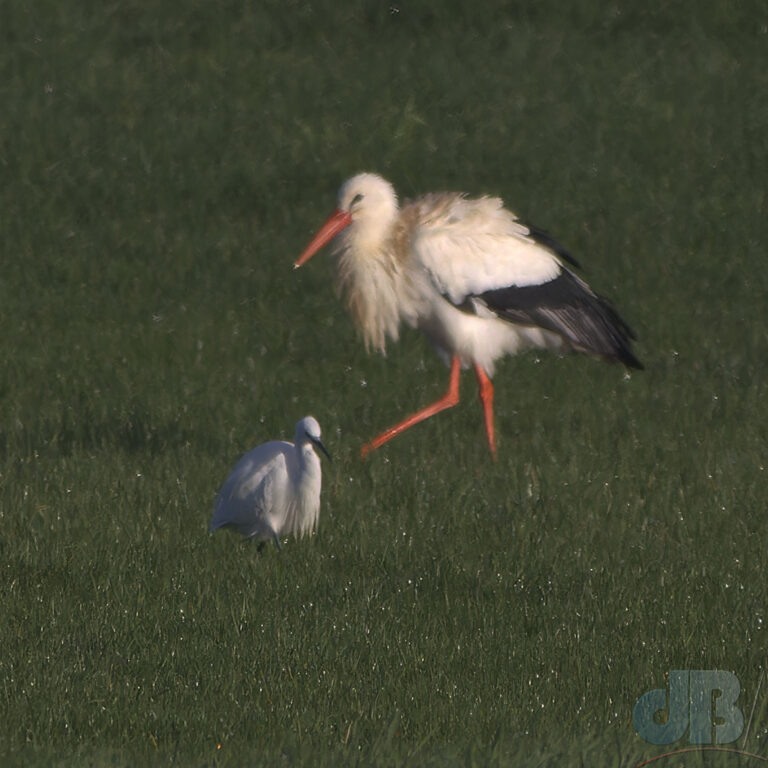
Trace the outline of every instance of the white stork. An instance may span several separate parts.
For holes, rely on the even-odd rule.
[[[496,456],[491,378],[497,358],[532,347],[579,351],[633,368],[643,368],[630,347],[635,335],[608,300],[595,293],[570,267],[580,266],[565,249],[543,231],[523,223],[495,197],[470,198],[460,193],[430,193],[400,206],[393,186],[377,174],[363,173],[346,180],[339,191],[337,208],[293,265],[298,268],[333,238],[339,279],[349,310],[369,349],[372,345],[384,353],[387,336],[397,341],[401,321],[422,331],[451,368],[448,390],[439,400],[391,427],[362,448],[363,457],[418,422],[459,403],[459,368],[473,366],[478,380],[488,445]]]

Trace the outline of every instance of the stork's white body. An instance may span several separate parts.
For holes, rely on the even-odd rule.
[[[367,344],[384,352],[387,337],[397,341],[401,321],[424,332],[445,358],[457,355],[464,367],[477,363],[492,375],[496,359],[530,345],[561,346],[560,338],[546,338],[539,330],[513,326],[488,311],[473,315],[456,308],[468,294],[511,283],[525,285],[557,274],[557,258],[524,239],[526,231],[495,199],[468,200],[459,194],[428,195],[400,209],[391,207],[386,196],[368,203],[365,220],[342,231],[334,242],[341,285],[346,291],[347,302]],[[344,204],[344,189],[350,185],[354,190],[367,175],[350,180],[340,194],[340,209]],[[485,230],[478,234],[477,226],[482,221]]]
[[[218,493],[214,505],[214,512],[210,527],[211,532],[229,525],[244,536],[262,541],[273,540],[279,545],[280,535],[291,534],[298,536],[314,532],[319,518],[321,484],[321,463],[312,445],[321,445],[319,424],[311,416],[296,424],[295,443],[283,441],[272,441],[259,446],[244,455],[237,463]]]
[[[469,198],[459,193],[428,194],[400,208],[392,185],[375,174],[361,174],[348,180],[339,191],[338,208],[295,263],[300,266],[331,238],[337,258],[339,281],[351,313],[367,344],[384,352],[387,338],[397,340],[401,321],[422,331],[445,359],[463,367],[474,366],[481,384],[489,443],[494,451],[490,380],[498,358],[532,347],[577,350],[641,368],[629,347],[633,334],[611,305],[564,265],[564,259],[577,266],[564,249],[542,232],[521,223],[496,197]],[[436,412],[432,406],[385,433],[370,446],[376,448],[402,430]],[[458,382],[454,393],[439,403],[438,411],[458,401]]]

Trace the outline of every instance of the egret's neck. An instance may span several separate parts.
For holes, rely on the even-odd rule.
[[[320,492],[322,471],[320,459],[311,445],[305,443],[300,454],[300,461],[302,465],[302,475],[301,488],[302,504],[306,510],[317,506]]]
[[[296,453],[296,461],[293,465],[294,469],[295,495],[291,508],[285,523],[286,528],[297,535],[312,532],[316,526],[319,510],[321,483],[321,471],[320,460],[309,443],[304,443]]]
[[[299,452],[298,457],[301,470],[301,478],[308,479],[320,474],[321,472],[320,460],[310,443],[305,443]]]

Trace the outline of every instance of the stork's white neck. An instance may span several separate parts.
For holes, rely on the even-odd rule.
[[[408,278],[402,264],[406,254],[397,196],[391,184],[377,174],[363,173],[349,179],[339,191],[339,209],[350,214],[351,222],[336,240],[340,285],[345,291],[347,303],[356,324],[363,334],[367,346],[375,346],[383,352],[387,336],[397,340],[400,318],[406,318],[410,323],[412,314],[408,299]]]

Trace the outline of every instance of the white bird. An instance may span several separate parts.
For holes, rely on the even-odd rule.
[[[331,459],[322,443],[320,426],[313,417],[308,416],[296,423],[294,442],[270,441],[255,448],[241,458],[218,493],[214,505],[214,512],[210,527],[211,533],[222,527],[231,526],[244,536],[260,540],[262,548],[265,541],[272,539],[280,550],[280,536],[284,533],[292,533],[297,536],[312,532],[316,527],[319,515],[321,484],[321,463],[313,447],[317,447]]]
[[[461,193],[432,193],[405,203],[401,209],[393,186],[377,174],[363,173],[346,180],[338,193],[338,207],[293,264],[297,269],[333,238],[339,283],[353,318],[367,344],[385,352],[386,337],[397,340],[401,321],[422,331],[451,367],[448,391],[443,397],[382,433],[362,448],[363,457],[415,424],[459,402],[459,367],[475,367],[489,448],[496,455],[491,377],[498,358],[532,347],[575,350],[623,364],[629,368],[643,368],[630,347],[635,335],[608,300],[594,293],[565,263],[579,267],[567,251],[543,231],[522,223],[498,198],[485,196],[472,199]]]

